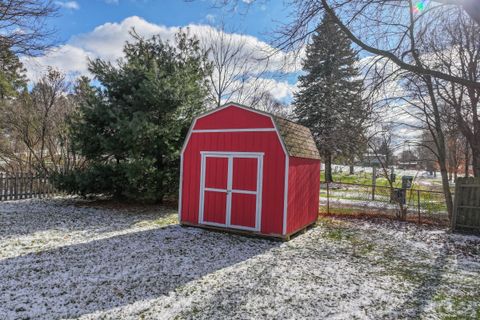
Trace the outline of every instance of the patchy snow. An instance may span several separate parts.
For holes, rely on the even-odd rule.
[[[0,203],[0,319],[47,319],[70,318],[95,319],[223,319],[227,318],[248,319],[268,318],[281,319],[318,318],[339,319],[418,318],[435,319],[446,317],[474,318],[480,316],[480,237],[453,235],[444,230],[404,223],[381,220],[375,221],[321,219],[318,226],[286,243],[181,227],[175,224],[175,212],[162,208],[144,210],[93,208],[74,199],[53,199]]]

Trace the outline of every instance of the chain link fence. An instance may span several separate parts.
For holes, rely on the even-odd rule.
[[[384,186],[339,182],[341,183],[333,182],[329,183],[321,182],[320,201],[322,213],[340,215],[359,215],[396,216],[400,209],[399,201],[403,204],[407,212],[407,220],[412,220],[420,222],[432,222],[440,224],[448,224],[448,215],[443,192],[434,190],[392,188],[389,186]]]

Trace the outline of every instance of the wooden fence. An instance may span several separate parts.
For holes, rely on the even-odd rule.
[[[480,232],[480,178],[471,178],[458,178],[456,182],[454,204],[454,210],[452,220],[452,230],[463,230]]]
[[[53,186],[45,175],[38,175],[30,173],[0,173],[0,201],[25,199],[32,198],[43,198],[52,196],[57,193]]]

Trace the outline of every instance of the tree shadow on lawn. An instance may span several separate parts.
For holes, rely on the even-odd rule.
[[[395,308],[391,313],[392,317],[398,317],[398,315],[407,316],[412,319],[420,319],[425,313],[425,309],[430,301],[434,298],[442,282],[442,277],[447,259],[447,249],[444,247],[431,265],[423,267],[407,265],[403,267],[402,275],[405,280],[417,283],[415,288],[407,297],[403,303]]]
[[[143,208],[138,206],[130,208],[125,206],[122,210],[89,206],[87,202],[76,199],[67,200],[63,199],[51,199],[45,200],[29,199],[23,200],[0,203],[0,239],[26,235],[51,230],[60,230],[64,232],[85,231],[90,231],[109,232],[121,230],[141,221],[152,221],[164,217],[169,213],[173,213],[177,210],[159,206],[150,206]]]
[[[0,315],[6,315],[6,319],[15,318],[46,318],[50,319],[79,316],[97,311],[104,311],[117,307],[162,296],[191,281],[240,262],[278,246],[279,242],[208,231],[192,228],[184,228],[177,225],[162,228],[132,233],[60,248],[35,254],[30,254],[0,261]]]

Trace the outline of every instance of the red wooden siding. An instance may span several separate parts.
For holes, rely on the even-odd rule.
[[[226,158],[219,158],[207,157],[205,167],[206,172],[205,179],[205,188],[227,189],[228,159]]]
[[[275,128],[270,117],[243,109],[233,106],[228,107],[206,116],[198,119],[195,124],[194,130],[219,129],[234,129],[267,128]]]
[[[241,190],[256,191],[257,185],[257,167],[258,169],[257,159],[253,158],[233,158],[233,178],[232,185],[234,190]]]
[[[261,221],[261,232],[267,234],[281,234],[283,225],[283,211],[285,160],[285,155],[276,131],[259,132],[193,132],[187,144],[183,156],[183,171],[181,215],[182,221],[197,224],[198,220],[200,188],[200,181],[201,151],[246,152],[264,152],[263,167]],[[251,188],[250,183],[239,178],[235,185],[242,185]],[[255,118],[258,114],[244,110],[242,110]],[[239,162],[247,161],[243,165],[248,165],[247,159],[243,159]],[[206,118],[213,117],[216,113],[206,116]],[[250,206],[250,199],[244,206]],[[238,116],[238,109],[233,109]],[[263,118],[270,120],[267,116]],[[258,124],[254,124],[257,129]],[[237,117],[241,119],[246,117]],[[244,218],[248,220],[249,216]]]
[[[255,228],[256,216],[256,195],[238,193],[232,192],[231,217],[231,224],[234,225]]]
[[[205,191],[204,202],[204,221],[225,224],[226,214],[226,201],[227,197],[226,193],[219,192],[213,191]]]
[[[289,162],[288,190],[287,223],[287,234],[291,233],[316,220],[318,215],[320,178],[320,161],[316,160],[290,157]]]
[[[182,153],[182,169],[180,215],[181,221],[187,224],[199,224],[200,205],[202,152],[204,152],[205,176],[205,191],[203,199],[203,223],[218,226],[226,225],[232,228],[257,231],[260,223],[260,233],[277,236],[294,233],[317,219],[319,202],[320,162],[317,155],[316,160],[293,157],[288,157],[288,193],[285,198],[285,168],[287,157],[279,134],[285,136],[285,131],[277,132],[271,117],[239,106],[232,105],[216,110],[197,119],[194,124]],[[284,207],[287,201],[287,218],[284,226]],[[256,206],[260,209],[261,220],[257,221]],[[261,190],[257,190],[257,179],[260,175]],[[288,149],[296,146],[287,145]],[[264,154],[260,159],[257,154]]]

